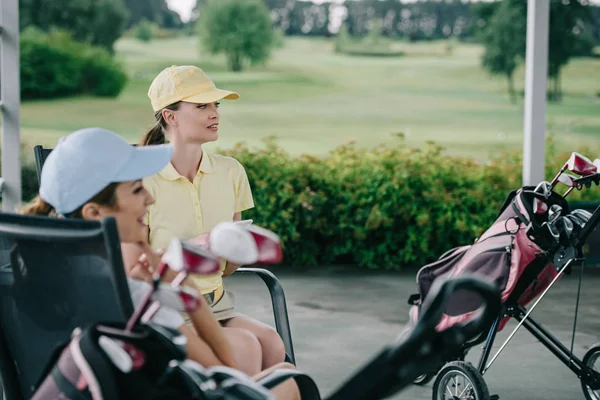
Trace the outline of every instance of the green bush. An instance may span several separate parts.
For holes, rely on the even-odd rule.
[[[37,29],[28,29],[22,34],[20,43],[21,81],[21,95],[23,99],[50,98],[68,96],[78,94],[88,94],[113,97],[117,96],[125,86],[127,79],[123,66],[115,60],[108,51],[102,48],[74,41],[69,33],[62,31],[42,32]]]
[[[381,21],[376,21],[366,37],[362,38],[354,38],[350,35],[346,24],[342,25],[336,37],[333,52],[353,56],[380,57],[399,57],[404,55],[404,52],[393,48],[394,40],[382,36],[382,26]]]
[[[362,149],[352,144],[341,146],[323,157],[306,156],[293,157],[281,149],[273,139],[267,139],[263,148],[252,150],[242,143],[219,153],[235,157],[245,166],[252,188],[256,207],[244,213],[244,218],[252,218],[256,224],[275,231],[282,239],[286,264],[302,266],[329,264],[350,264],[373,269],[399,270],[405,267],[419,266],[434,260],[451,247],[471,243],[490,226],[509,192],[521,186],[521,151],[499,155],[489,163],[482,164],[470,159],[444,155],[441,148],[432,143],[422,150],[409,148],[400,140],[393,146],[380,146],[373,149]],[[31,152],[24,152],[23,199],[30,200],[38,190],[35,168],[27,158],[31,159]],[[551,179],[569,157],[570,152],[560,152],[550,139],[547,146],[546,179]],[[570,201],[599,201],[600,186],[588,190],[576,191],[569,196]],[[571,149],[590,156],[597,152],[590,148]]]
[[[145,42],[150,42],[153,38],[153,28],[152,24],[146,18],[142,18],[138,24],[135,29],[135,37],[139,40]]]
[[[252,186],[256,207],[244,214],[244,218],[252,218],[258,224],[278,233],[282,238],[287,265],[353,264],[374,269],[400,269],[407,266],[419,266],[432,261],[451,247],[471,243],[492,223],[509,191],[521,187],[521,157],[519,152],[502,155],[486,166],[473,160],[444,155],[438,146],[431,144],[424,150],[411,149],[400,142],[395,146],[383,146],[368,150],[359,148],[351,144],[339,147],[324,157],[291,157],[269,139],[264,148],[252,152],[243,143],[221,153],[237,158],[245,167]],[[551,179],[570,153],[557,153],[551,142],[548,147],[547,179]],[[586,191],[573,193],[569,200],[592,200],[600,198],[600,187]],[[587,149],[578,149],[584,154],[595,154]]]

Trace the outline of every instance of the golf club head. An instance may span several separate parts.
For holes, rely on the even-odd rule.
[[[569,187],[574,187],[575,185],[574,181],[577,179],[575,176],[568,174],[562,174],[558,177],[558,181],[565,185]]]
[[[252,235],[258,249],[258,262],[268,264],[276,264],[281,262],[283,258],[283,253],[279,236],[273,232],[261,227],[254,225],[250,225],[245,227],[250,233]]]
[[[584,156],[576,152],[572,152],[571,156],[567,162],[567,169],[574,173],[582,176],[586,176],[591,175],[597,172],[597,166],[590,160]]]
[[[259,253],[257,245],[253,237],[244,225],[231,222],[224,222],[219,224],[210,232],[209,243],[210,251],[219,257],[223,258],[234,263],[242,265],[255,264],[259,259]]]
[[[152,298],[154,301],[158,301],[160,305],[180,312],[184,312],[188,313],[197,310],[200,305],[200,293],[196,290],[188,286],[180,286],[174,287],[168,284],[161,284],[156,292],[153,293]]]
[[[589,212],[589,211],[581,209],[575,209],[569,214],[574,217],[575,217],[583,222],[583,224],[587,223],[593,214]]]
[[[264,228],[254,225],[243,224],[225,222],[218,225],[211,231],[209,242],[211,251],[215,254],[230,261],[241,264],[253,264],[257,263],[274,264],[281,262],[283,255],[280,239],[275,233]]]
[[[534,190],[534,192],[541,194],[547,199],[550,195],[553,187],[551,183],[546,181],[543,181],[538,184]]]
[[[587,222],[587,220],[585,220],[575,215],[571,214],[565,217],[568,218],[574,226],[579,231],[584,227]]]
[[[559,227],[559,231],[563,231],[562,232],[567,241],[570,240],[573,232],[574,226],[572,221],[567,217],[562,217],[561,216],[559,224],[558,222]]]
[[[162,257],[162,262],[167,264],[169,268],[177,272],[186,271],[191,274],[205,275],[217,273],[220,267],[218,258],[211,253],[200,247],[184,242],[177,238],[173,238],[171,241],[167,250]]]
[[[182,253],[185,263],[184,270],[190,274],[203,275],[208,275],[218,273],[220,266],[219,258],[209,251],[201,247],[185,242],[181,242],[182,249]]]
[[[548,224],[554,225],[559,217],[562,215],[563,210],[561,206],[555,204],[555,205],[551,206],[549,211],[548,214]]]
[[[555,225],[550,223],[544,223],[543,222],[542,227],[545,227],[548,231],[551,237],[554,239],[555,243],[559,243],[560,239],[560,234]]]

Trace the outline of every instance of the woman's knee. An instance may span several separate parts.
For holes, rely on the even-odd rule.
[[[286,362],[282,362],[277,364],[272,367],[274,369],[288,369],[295,370],[296,368],[296,366],[290,363]]]
[[[270,353],[271,357],[281,361],[285,360],[286,351],[285,346],[282,339],[276,330],[269,326],[264,326],[266,327],[259,332],[257,332],[257,337],[261,344],[263,349],[263,354],[266,350]]]
[[[261,344],[256,336],[247,330],[235,328],[225,328],[225,334],[232,348],[232,350],[241,370],[250,375],[254,375],[260,371],[262,366],[262,348]]]

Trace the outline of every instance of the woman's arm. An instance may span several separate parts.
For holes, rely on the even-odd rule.
[[[209,346],[213,353],[220,361],[223,365],[234,368],[238,368],[231,346],[225,335],[222,327],[215,317],[211,309],[205,301],[203,296],[201,296],[201,306],[196,310],[188,314],[198,336]]]
[[[204,297],[200,295],[200,306],[196,311],[188,313],[194,328],[184,325],[178,330],[188,338],[188,350],[190,358],[206,366],[213,365],[222,365],[237,368],[232,350],[221,326],[214,316],[210,307],[206,302]],[[122,244],[122,251],[127,275],[133,278],[147,281],[151,279],[151,272],[157,265],[161,258],[147,245]],[[171,281],[177,273],[170,270],[164,281]],[[183,284],[194,288],[192,283],[186,280]],[[205,352],[207,345],[211,352]]]

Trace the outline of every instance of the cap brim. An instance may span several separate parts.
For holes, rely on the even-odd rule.
[[[182,101],[191,103],[200,104],[206,104],[215,102],[224,99],[231,100],[235,100],[239,98],[239,94],[235,92],[219,89],[215,89],[208,92],[198,94],[182,99]]]
[[[138,180],[151,176],[159,172],[170,162],[173,152],[173,146],[169,144],[158,145],[135,147],[130,158],[113,181],[116,182],[122,182]]]

